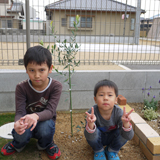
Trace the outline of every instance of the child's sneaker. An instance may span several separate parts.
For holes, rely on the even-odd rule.
[[[46,150],[48,155],[50,159],[58,159],[59,158],[61,154],[60,150],[57,145],[52,142],[52,143]]]
[[[100,152],[94,153],[94,160],[106,160],[105,153],[103,150],[102,152]]]
[[[105,150],[107,157],[108,160],[120,160],[120,159],[117,153],[113,152],[109,152],[107,147],[106,146]]]
[[[2,147],[1,152],[3,155],[10,155],[16,152],[16,150],[14,148],[13,144],[10,142],[8,143]]]

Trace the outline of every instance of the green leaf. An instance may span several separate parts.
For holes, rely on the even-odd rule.
[[[75,48],[79,48],[78,44],[76,42]]]
[[[49,49],[49,44],[47,47],[48,51]]]
[[[53,25],[53,21],[51,21],[50,24],[51,27]]]
[[[68,41],[65,39],[64,42],[65,43]]]
[[[81,126],[77,125],[76,128],[80,128],[81,130]]]
[[[75,35],[73,30],[71,31],[73,35]],[[72,37],[71,38],[72,40]]]
[[[69,80],[67,79],[63,82],[67,82]]]
[[[44,45],[42,40],[41,39],[40,44],[43,46]]]
[[[69,68],[68,67],[68,65],[66,65],[63,69]]]
[[[56,47],[56,44],[54,44],[54,51]]]
[[[59,72],[58,69],[55,68],[55,71],[58,73]]]
[[[79,23],[80,17],[79,15],[76,15],[76,19],[77,25]]]
[[[85,124],[81,121],[80,121],[83,126]]]

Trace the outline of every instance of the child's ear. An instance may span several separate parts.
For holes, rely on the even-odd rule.
[[[116,97],[115,104],[119,104],[116,102],[118,101],[118,97]]]
[[[94,97],[95,104],[96,102],[97,104],[96,100],[96,97]]]
[[[52,64],[49,70],[49,73],[52,73],[53,66]]]

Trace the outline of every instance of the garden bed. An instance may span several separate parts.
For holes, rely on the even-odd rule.
[[[73,117],[74,131],[74,136],[72,137],[71,138],[70,120],[70,116],[69,112],[57,112],[56,130],[54,138],[55,143],[59,146],[60,149],[62,154],[59,160],[92,160],[93,158],[93,152],[91,148],[87,143],[83,133],[83,128],[78,133],[76,126],[78,125],[82,127],[80,120],[81,121],[85,122],[85,112],[86,111],[82,110],[73,113]],[[5,159],[10,160],[20,160],[18,159],[24,160],[22,159],[28,160],[32,159],[37,160],[47,160],[49,159],[45,151],[39,151],[36,146],[36,140],[32,139],[28,145],[26,147],[21,153],[16,153],[12,155],[7,157],[0,155],[1,160]],[[140,148],[135,142],[136,141],[132,140],[127,142],[127,144],[123,146],[119,153],[120,159],[122,160],[126,160],[130,159],[135,160],[146,160],[146,158],[142,152]],[[129,103],[130,107],[134,108],[136,112],[141,106],[141,104],[133,103]],[[0,147],[1,147],[6,143],[10,140],[8,140],[0,138]]]
[[[160,136],[160,117],[159,117],[155,120],[150,120],[152,121],[145,120]],[[144,104],[142,103],[129,103],[130,107],[135,109],[136,114],[137,113],[144,119],[142,111],[144,106]],[[160,116],[160,103],[157,111]]]

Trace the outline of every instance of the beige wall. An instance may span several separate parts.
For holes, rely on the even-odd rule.
[[[11,7],[11,1],[9,0],[9,1],[8,5],[7,3],[0,3],[0,15],[3,16],[9,16],[11,15],[7,13],[7,9]]]
[[[64,34],[68,35],[71,34],[71,30],[69,28],[69,15],[75,16],[78,14],[81,16],[92,16],[92,29],[84,30],[85,29],[80,29],[77,34],[86,35],[110,35],[119,36],[119,35],[123,36],[124,22],[124,21],[122,18],[122,13],[106,12],[108,13],[102,12],[91,12],[93,13],[87,12],[82,12],[82,11],[74,13],[76,12],[64,11],[53,11],[52,19],[53,21],[53,25],[55,26],[55,30],[57,33],[58,34]],[[128,36],[133,36],[134,31],[132,31],[130,30],[130,26],[131,18],[135,18],[135,14],[130,14],[128,19],[126,20],[125,35]],[[67,18],[67,27],[62,27],[61,24],[61,18]]]
[[[12,20],[12,28],[16,28],[19,29],[19,20],[14,19],[10,18],[3,18],[5,19],[1,19],[0,22],[0,28],[2,28],[2,25],[1,20]]]
[[[140,31],[140,37],[146,37],[146,31]]]

